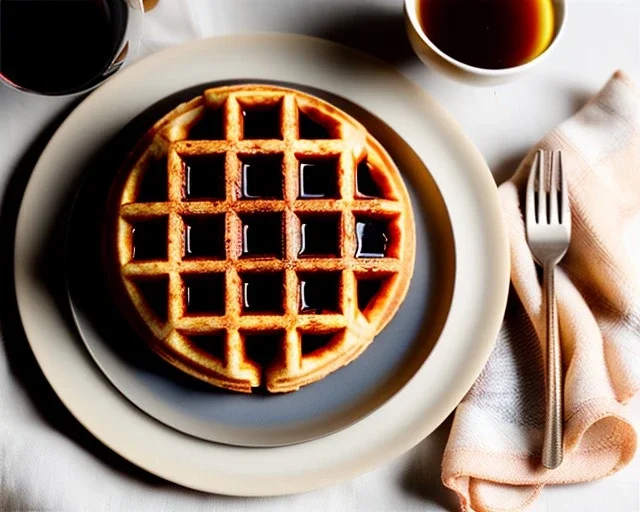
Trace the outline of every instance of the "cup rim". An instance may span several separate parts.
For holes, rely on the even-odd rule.
[[[452,57],[438,48],[425,33],[418,19],[418,0],[404,0],[404,6],[405,12],[414,30],[418,35],[423,43],[427,45],[438,56],[454,66],[460,69],[473,74],[489,77],[502,77],[525,71],[533,67],[545,58],[553,49],[562,35],[566,24],[568,9],[568,0],[551,0],[553,4],[558,3],[562,5],[562,16],[551,41],[547,47],[537,56],[533,59],[523,64],[509,67],[496,69],[479,67],[467,64]]]

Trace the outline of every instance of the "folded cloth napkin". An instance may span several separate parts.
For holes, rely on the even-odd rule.
[[[511,250],[511,289],[505,318],[494,352],[480,377],[458,408],[443,459],[443,483],[458,493],[464,511],[502,511],[523,509],[536,498],[545,484],[581,482],[601,478],[620,470],[633,458],[637,443],[636,432],[624,416],[623,404],[640,389],[640,277],[638,273],[640,230],[640,91],[623,72],[618,71],[583,109],[541,140],[520,166],[513,178],[499,187],[499,195],[507,221]],[[527,245],[524,220],[524,190],[533,155],[538,148],[563,150],[563,168],[567,176],[572,214],[572,236],[570,249],[558,268],[556,287],[564,372],[564,463],[555,470],[547,470],[540,465],[544,418],[544,335],[545,323],[540,275]]]

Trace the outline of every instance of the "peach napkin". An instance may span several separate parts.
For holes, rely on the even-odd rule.
[[[499,187],[499,196],[506,216],[511,247],[511,289],[506,315],[494,352],[480,377],[458,408],[443,459],[443,483],[458,493],[463,511],[520,511],[534,500],[544,485],[587,481],[607,476],[623,468],[635,454],[637,437],[633,427],[625,418],[623,405],[640,389],[640,90],[619,70],[583,109],[541,140],[520,166],[513,178]],[[564,169],[567,174],[572,212],[572,244],[558,271],[556,284],[564,371],[564,395],[565,455],[563,465],[552,471],[544,469],[540,462],[544,416],[544,322],[540,276],[527,245],[523,214],[525,184],[533,154],[537,148],[563,150]]]

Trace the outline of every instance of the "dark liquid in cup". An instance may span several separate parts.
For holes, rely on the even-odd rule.
[[[459,61],[472,66],[488,69],[499,69],[521,65],[531,60],[541,53],[549,44],[553,27],[553,14],[551,0],[420,0],[418,11],[420,23],[426,35],[441,51]]]
[[[44,94],[58,94],[81,90],[94,82],[106,72],[122,42],[126,28],[128,12],[125,0],[0,0],[0,75],[17,86]]]

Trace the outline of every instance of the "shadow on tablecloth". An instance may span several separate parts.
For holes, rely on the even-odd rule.
[[[89,433],[71,414],[57,396],[44,376],[31,350],[21,323],[16,300],[14,277],[14,248],[16,224],[22,198],[32,171],[41,153],[51,137],[65,118],[80,101],[81,97],[59,114],[46,126],[36,136],[14,168],[9,170],[10,177],[0,206],[0,280],[3,284],[0,288],[0,332],[11,372],[29,396],[41,418],[51,426],[65,435],[116,470],[151,483],[158,483],[162,480],[136,467],[110,450]]]

